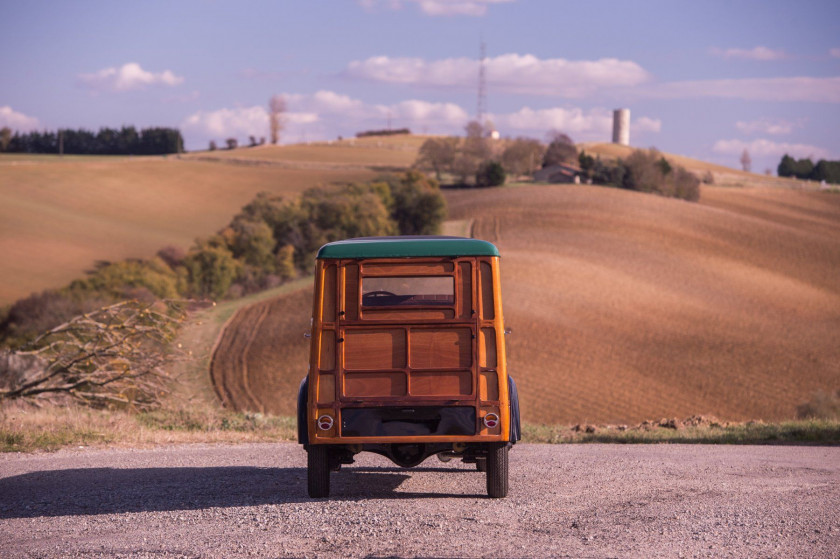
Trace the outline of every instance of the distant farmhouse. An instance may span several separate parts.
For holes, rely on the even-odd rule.
[[[534,173],[534,182],[559,183],[569,183],[580,184],[581,180],[582,169],[578,167],[566,164],[555,164],[541,169]]]

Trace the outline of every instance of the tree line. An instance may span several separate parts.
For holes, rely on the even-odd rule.
[[[777,171],[778,176],[783,177],[794,177],[804,180],[824,181],[828,183],[840,184],[840,161],[833,161],[821,159],[815,165],[810,158],[805,158],[797,160],[786,154],[782,158],[778,166]]]
[[[13,132],[7,127],[0,129],[0,152],[21,153],[97,155],[159,155],[183,152],[183,139],[178,129],[161,127],[144,128],[139,131],[133,126],[124,126],[120,129],[102,128],[96,133],[83,129],[60,129],[56,131],[31,132],[25,133]]]
[[[236,215],[227,226],[208,238],[199,239],[186,251],[172,246],[161,249],[152,259],[129,259],[117,262],[100,261],[82,278],[61,289],[47,290],[22,299],[0,312],[0,346],[18,345],[78,315],[120,301],[129,299],[150,302],[160,299],[194,298],[217,299],[234,298],[279,285],[300,275],[311,272],[316,252],[324,243],[352,237],[391,235],[436,234],[446,216],[446,205],[437,183],[417,171],[400,176],[387,176],[373,182],[307,189],[299,198],[287,199],[266,193],[259,194]]]
[[[569,135],[559,132],[553,132],[547,145],[533,138],[518,138],[511,140],[492,140],[486,133],[486,128],[474,121],[466,126],[466,137],[441,137],[428,139],[421,147],[414,165],[419,169],[434,173],[439,182],[448,177],[455,186],[498,186],[504,183],[507,176],[531,178],[540,169],[561,164],[586,182],[696,201],[700,194],[700,179],[684,168],[670,163],[654,148],[647,150],[634,150],[627,158],[606,162],[579,151]]]

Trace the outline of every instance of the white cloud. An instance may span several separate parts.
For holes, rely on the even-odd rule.
[[[794,129],[801,128],[804,124],[803,120],[793,122],[781,119],[771,119],[766,117],[753,121],[740,121],[736,122],[736,128],[741,132],[745,134],[760,134],[783,135],[792,133]]]
[[[831,48],[829,52],[830,56],[836,58],[840,58],[840,48]]]
[[[287,105],[284,121],[283,143],[332,139],[339,135],[350,135],[364,130],[385,128],[389,122],[393,128],[407,127],[414,132],[462,135],[471,115],[458,104],[411,99],[392,104],[373,104],[331,91],[324,90],[311,94],[284,94]],[[585,110],[577,107],[538,109],[524,108],[512,113],[488,115],[504,135],[529,135],[541,137],[547,132],[555,129],[569,134],[577,141],[609,141],[612,127],[612,111],[604,108]],[[210,139],[219,141],[233,136],[241,141],[249,136],[262,137],[267,135],[269,117],[266,106],[224,108],[213,111],[199,111],[184,119],[181,126],[190,149],[204,148]],[[661,129],[661,120],[643,116],[634,120],[631,129],[633,133],[658,133]]]
[[[662,123],[660,119],[655,119],[647,117],[641,117],[634,120],[631,125],[631,131],[637,132],[648,132],[657,133],[661,131]]]
[[[507,130],[541,135],[550,130],[557,130],[568,134],[576,141],[608,141],[611,136],[613,120],[613,111],[602,108],[586,110],[579,108],[565,108],[559,107],[534,110],[527,106],[514,113],[498,115],[492,117],[498,128],[503,132]],[[648,117],[641,117],[634,120],[631,126],[631,133],[658,133],[661,129],[661,120]]]
[[[469,119],[467,112],[457,105],[450,103],[435,103],[419,100],[407,100],[392,105],[370,104],[335,92],[322,90],[312,94],[286,94],[287,111],[283,116],[285,126],[283,135],[284,141],[325,140],[336,136],[374,128],[385,128],[389,119],[395,128],[408,127],[414,130],[429,130],[452,133],[460,131]],[[269,119],[267,108],[260,106],[224,108],[213,111],[199,111],[187,117],[181,125],[191,150],[203,147],[212,139],[217,141],[232,137],[242,140],[249,136],[262,137],[267,135]]]
[[[224,108],[209,112],[199,111],[187,117],[181,125],[187,135],[198,136],[203,140],[210,139],[225,139],[229,137],[240,138],[250,136],[261,137],[267,135],[269,128],[269,117],[267,109],[261,106]],[[287,112],[283,116],[286,123],[297,124],[309,124],[317,121],[319,117],[316,113],[294,112]]]
[[[517,112],[505,115],[494,115],[494,121],[501,130],[508,129],[523,131],[543,131],[556,130],[569,134],[578,142],[582,137],[588,138],[594,135],[603,138],[607,136],[612,126],[612,112],[605,109],[593,109],[588,111],[578,108],[554,108],[534,110],[528,107],[524,107]]]
[[[13,110],[10,106],[0,106],[0,127],[7,127],[15,131],[31,131],[40,128],[40,124],[38,119]]]
[[[771,61],[784,59],[790,57],[782,50],[775,50],[762,46],[758,46],[751,49],[745,49],[731,48],[727,49],[713,48],[709,50],[713,54],[728,59],[739,59],[763,61]]]
[[[431,16],[455,16],[460,15],[477,17],[485,15],[489,6],[493,4],[509,3],[516,0],[359,0],[359,4],[364,8],[371,11],[382,5],[393,10],[400,10],[404,4],[416,4],[424,14]]]
[[[184,82],[184,78],[176,75],[169,70],[157,73],[146,71],[137,63],[131,62],[118,68],[112,67],[103,69],[93,73],[79,74],[80,82],[95,92],[104,91],[121,92],[145,88],[146,86],[155,85],[176,86]]]
[[[607,87],[640,85],[650,79],[648,72],[634,62],[611,58],[589,61],[571,61],[563,59],[540,59],[532,55],[506,54],[496,57],[487,58],[485,62],[486,79],[488,86],[501,91],[529,94],[582,97]],[[363,61],[352,61],[345,72],[353,77],[388,83],[440,87],[475,88],[480,62],[469,58],[454,58],[432,61],[416,58],[392,58],[385,56],[376,56]]]
[[[765,139],[758,139],[748,142],[736,139],[730,140],[719,140],[712,147],[713,152],[726,155],[740,156],[746,148],[753,157],[767,157],[780,158],[785,154],[798,158],[810,157],[814,159],[826,159],[831,158],[828,150],[816,146],[804,144],[780,143]]]
[[[787,78],[757,78],[710,80],[675,82],[652,85],[639,89],[638,93],[645,97],[669,99],[674,98],[696,98],[709,97],[741,99],[755,101],[774,101],[787,102],[796,101],[807,102],[840,103],[840,77],[815,78],[811,77],[791,77]]]

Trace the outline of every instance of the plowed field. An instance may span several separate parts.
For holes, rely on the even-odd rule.
[[[524,420],[537,423],[630,422],[653,418],[709,414],[730,420],[789,418],[817,390],[836,390],[840,383],[840,195],[775,189],[731,189],[704,187],[701,202],[696,204],[614,189],[582,186],[532,186],[448,192],[451,219],[474,219],[473,236],[497,243],[502,255],[502,284],[506,325],[514,330],[508,338],[509,368],[519,385]],[[244,309],[227,327],[215,356],[214,378],[246,379],[251,395],[240,400],[233,389],[222,398],[235,408],[293,413],[296,390],[306,366],[306,343],[301,334],[309,327],[309,290]]]

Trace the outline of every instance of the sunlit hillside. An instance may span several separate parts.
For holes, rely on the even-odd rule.
[[[260,166],[159,157],[90,157],[26,156],[5,154],[0,157],[0,295],[0,305],[46,288],[59,287],[80,276],[98,260],[118,260],[130,257],[148,258],[167,244],[187,249],[196,237],[212,234],[227,223],[234,214],[258,192],[265,191],[293,196],[309,187],[325,183],[367,180],[377,172],[363,166],[326,168]]]
[[[533,422],[629,422],[709,413],[728,420],[792,418],[797,405],[809,400],[817,390],[833,391],[840,387],[840,281],[840,195],[779,189],[741,189],[705,187],[699,204],[610,188],[568,185],[449,191],[450,217],[473,221],[473,235],[496,243],[501,251],[505,322],[514,331],[507,337],[509,368],[519,384],[524,419]],[[233,324],[232,340],[243,339],[258,350],[241,354],[242,344],[230,344],[234,354],[221,357],[246,368],[257,402],[241,404],[276,413],[292,414],[295,406],[294,387],[305,369],[306,345],[298,332],[307,328],[306,291],[252,307]],[[253,328],[255,317],[284,316],[294,327]],[[283,347],[274,356],[270,347]]]

